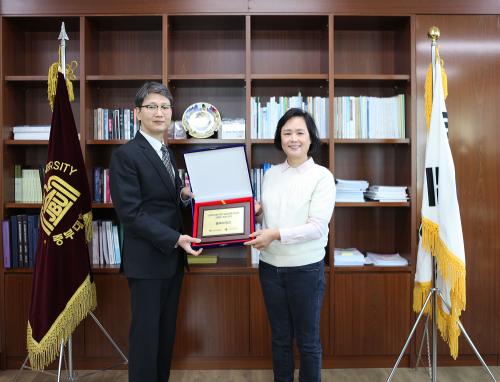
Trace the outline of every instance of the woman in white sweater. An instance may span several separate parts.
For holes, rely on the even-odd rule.
[[[335,199],[335,182],[330,170],[315,163],[311,156],[320,146],[316,125],[309,114],[299,109],[289,109],[278,122],[274,142],[275,146],[286,154],[286,161],[269,169],[265,174],[262,189],[262,205],[256,205],[256,216],[264,228],[250,235],[252,240],[246,243],[260,250],[259,276],[272,332],[272,346],[274,378],[275,382],[292,382],[294,371],[293,342],[295,337],[300,353],[300,381],[315,382],[321,379],[320,313],[325,286],[324,269],[325,248],[328,237],[328,227],[333,211]]]

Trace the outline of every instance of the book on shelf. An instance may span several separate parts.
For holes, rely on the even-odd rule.
[[[206,255],[202,254],[197,256],[191,255],[187,255],[187,258],[188,264],[216,264],[218,259],[219,258],[215,255]]]
[[[407,194],[407,186],[381,186],[375,185],[370,187],[365,191],[364,195],[367,199],[376,201],[385,202],[406,202],[409,198]]]
[[[136,111],[135,109],[123,108],[107,109],[109,108],[98,108],[93,110],[93,135],[95,140],[128,140],[133,138],[138,129],[138,123]]]
[[[383,254],[377,253],[367,252],[367,263],[372,264],[375,266],[408,266],[408,260],[397,253],[391,254]]]
[[[265,172],[272,167],[271,163],[266,163],[261,164],[263,165],[259,168],[253,168],[250,173],[251,180],[252,184],[252,189],[254,193],[254,198],[258,201],[262,200],[261,199],[261,194],[262,184]]]
[[[251,250],[251,264],[256,265],[258,265],[260,260],[260,251],[254,247],[252,245]],[[262,225],[260,223],[256,223],[255,226],[255,230],[257,231],[261,229],[262,229]]]
[[[255,139],[269,139],[274,137],[278,121],[286,111],[292,108],[298,108],[308,112],[313,118],[317,127],[320,138],[328,138],[328,98],[324,97],[314,96],[303,97],[300,93],[296,96],[289,97],[281,96],[277,97],[273,96],[266,102],[263,97],[251,97],[251,137]]]
[[[23,199],[22,194],[22,169],[21,165],[17,164],[15,165],[14,166],[14,199],[16,203],[20,203]]]
[[[10,217],[2,222],[2,226],[4,258],[4,267],[9,268],[32,268],[35,263],[39,232],[38,215],[17,214]]]
[[[379,97],[361,96],[357,97],[351,96],[334,97],[334,137],[346,139],[401,139],[405,138],[405,94],[400,94],[392,97]]]
[[[40,165],[38,169],[28,168],[24,168],[20,165],[14,165],[14,199],[16,203],[41,203],[42,199],[42,187],[44,175],[44,168]]]
[[[338,248],[334,248],[334,266],[338,267],[345,266],[363,266],[365,263],[365,258],[363,254],[356,248],[344,248],[346,249]]]
[[[11,260],[10,243],[10,239],[9,220],[3,220],[2,223],[3,252],[3,264],[5,269],[7,269],[11,268]]]
[[[18,231],[17,216],[13,214],[10,218],[10,239],[11,247],[10,245],[11,261],[11,268],[20,268],[19,260],[19,256],[18,235]]]
[[[93,167],[93,201],[99,203],[112,203],[110,192],[109,183],[109,169],[100,167]]]
[[[13,126],[13,140],[48,140],[50,135],[50,131],[51,125],[24,125],[20,126]]]
[[[365,202],[364,193],[369,185],[368,181],[364,180],[348,180],[336,178],[335,180],[336,184],[336,202]]]
[[[19,257],[19,264],[24,268],[29,267],[28,257],[27,244],[27,232],[25,215],[17,215],[18,231],[18,235]]]
[[[119,265],[121,261],[122,242],[120,238],[120,226],[111,220],[93,220],[92,225],[93,234],[92,237],[92,241],[89,245],[89,255],[91,260],[91,264],[95,266],[102,265]]]
[[[112,230],[113,245],[114,251],[114,256],[115,264],[120,264],[121,262],[121,249],[119,235],[119,229],[117,224],[113,223],[111,228]]]

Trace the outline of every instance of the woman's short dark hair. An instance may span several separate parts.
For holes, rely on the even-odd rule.
[[[164,84],[156,82],[147,82],[137,91],[135,99],[135,106],[138,107],[142,106],[142,104],[147,95],[153,93],[159,94],[165,97],[169,100],[172,106],[172,96],[169,90]]]
[[[298,108],[291,108],[282,116],[278,122],[275,134],[274,140],[274,144],[277,149],[283,151],[281,139],[281,131],[283,127],[291,118],[298,117],[302,117],[306,124],[311,141],[311,144],[308,151],[308,155],[315,153],[319,147],[321,143],[318,135],[318,131],[314,120],[310,114]]]

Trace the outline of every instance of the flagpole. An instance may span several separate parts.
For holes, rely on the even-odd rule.
[[[431,370],[432,374],[432,382],[437,382],[437,300],[438,296],[437,293],[433,293],[432,302],[432,322],[433,326],[432,335],[432,365]],[[436,78],[436,59],[437,41],[440,36],[440,30],[436,27],[431,27],[428,33],[428,36],[431,40],[431,49],[432,71],[432,86],[433,92]],[[437,265],[436,261],[435,256],[432,256],[433,282],[433,288],[437,287],[436,286],[437,274]],[[434,99],[434,95],[432,92],[432,100]]]
[[[65,27],[65,23],[63,22],[62,21],[60,33],[58,39],[60,41],[61,63],[60,70],[59,70],[63,75],[66,80],[66,40],[70,40],[66,32]]]
[[[60,65],[59,70],[63,75],[66,80],[66,40],[70,40],[68,36],[65,29],[65,25],[64,20],[61,25],[61,29],[58,38],[60,42],[61,67]],[[73,358],[73,351],[72,334],[70,334],[67,342],[68,360],[68,381],[74,381]],[[60,380],[61,362],[59,362],[58,381]],[[62,359],[63,351],[65,350],[61,350],[60,356]]]

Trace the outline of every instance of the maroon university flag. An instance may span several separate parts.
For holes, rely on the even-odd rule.
[[[92,236],[92,223],[91,202],[88,182],[75,123],[70,104],[65,80],[62,74],[58,73],[57,88],[52,118],[47,163],[45,169],[43,200],[40,216],[40,228],[33,280],[31,301],[27,329],[27,345],[31,366],[35,369],[42,369],[55,360],[58,355],[62,340],[66,341],[78,325],[96,305],[96,297],[95,286],[91,272],[87,244]]]

